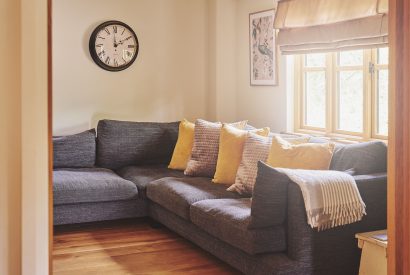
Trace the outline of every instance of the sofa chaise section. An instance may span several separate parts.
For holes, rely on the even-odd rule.
[[[109,169],[99,168],[80,168],[76,169],[63,169],[55,170],[53,174],[53,192],[54,194],[53,199],[54,205],[101,202],[128,200],[134,199],[137,197],[138,191],[135,185],[131,182],[122,178]]]
[[[53,178],[54,224],[56,225],[88,222],[106,220],[135,217],[139,215],[146,215],[146,201],[137,200],[138,191],[134,183],[120,177],[112,171],[108,169],[98,168],[84,168],[68,169],[66,168],[53,171]]]
[[[53,137],[54,151],[54,178],[53,182],[54,196],[54,224],[57,225],[112,220],[147,216],[148,201],[145,195],[146,186],[153,180],[169,176],[178,177],[184,173],[166,169],[178,136],[178,122],[166,123],[132,122],[102,120],[98,123],[97,132],[93,129],[78,134],[67,136]]]

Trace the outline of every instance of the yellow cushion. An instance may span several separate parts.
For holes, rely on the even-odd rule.
[[[224,124],[221,130],[220,138],[219,143],[219,150],[216,170],[213,181],[214,183],[227,184],[231,185],[235,183],[236,174],[238,169],[241,162],[243,149],[247,136],[247,131],[238,129],[229,125]],[[267,127],[263,128],[249,131],[257,134],[261,136],[268,136],[270,129]]]
[[[179,132],[177,141],[172,157],[171,161],[168,168],[178,170],[185,170],[188,162],[190,158],[192,150],[194,138],[194,130],[195,124],[185,119],[180,122],[179,127]]]
[[[335,143],[327,143],[323,144],[309,143],[294,145],[279,137],[273,137],[271,146],[267,162],[268,165],[275,167],[297,169],[320,170],[328,170],[329,168],[335,146]]]

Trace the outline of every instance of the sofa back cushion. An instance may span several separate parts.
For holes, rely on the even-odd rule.
[[[144,122],[132,122],[108,120],[102,120],[98,122],[97,131],[97,165],[104,168],[115,169],[130,165],[157,164],[168,164],[171,158],[177,139],[179,122],[164,123]]]
[[[95,166],[96,154],[96,141],[95,128],[87,131],[77,134],[66,136],[57,136],[53,137],[53,168],[89,168]]]
[[[287,199],[288,185],[291,181],[286,175],[260,161],[258,163],[258,172],[253,192],[251,208],[251,218],[248,228],[264,228],[283,224],[286,220],[287,206]]]
[[[369,142],[345,145],[337,145],[334,152],[330,167],[331,170],[345,171],[346,170],[352,169],[355,171],[355,175],[360,175],[387,172],[387,146],[384,142],[380,141],[372,141],[374,142]]]

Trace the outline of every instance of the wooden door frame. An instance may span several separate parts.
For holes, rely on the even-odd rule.
[[[388,266],[389,274],[409,274],[410,270],[410,244],[409,240],[410,226],[410,113],[410,77],[408,73],[410,69],[410,4],[408,0],[389,0],[389,44],[390,48],[389,89],[389,100],[390,104],[389,119],[389,140],[388,195]]]
[[[53,95],[52,90],[52,83],[53,85],[52,76],[52,0],[47,0],[47,36],[48,58],[47,62],[48,85],[48,103],[47,101],[48,109],[48,157],[49,161],[48,166],[48,181],[49,208],[49,220],[49,274],[53,274],[53,153],[52,130],[53,109],[52,98]]]

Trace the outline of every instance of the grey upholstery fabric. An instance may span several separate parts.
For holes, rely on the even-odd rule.
[[[138,189],[138,193],[139,197],[144,198],[146,197],[146,188],[149,183],[158,179],[166,177],[175,177],[179,178],[182,177],[186,177],[182,171],[168,169],[166,165],[150,165],[146,166],[130,166],[119,169],[117,172],[121,177],[127,180],[131,181],[136,185]]]
[[[131,182],[120,177],[110,170],[102,168],[81,168],[79,169],[67,169],[55,170],[53,173],[53,195],[54,205],[69,204],[77,203],[110,201],[125,200],[136,198],[138,191],[134,183]]]
[[[96,140],[95,129],[92,129],[78,134],[66,136],[59,136],[53,137],[53,164],[54,168],[89,168],[95,166],[96,156]]]
[[[150,183],[147,187],[147,197],[151,200],[159,204],[178,215],[186,219],[190,218],[189,208],[195,202],[208,199],[231,198],[239,198],[238,194],[226,191],[226,186],[224,185],[212,183],[210,178],[201,178],[197,177],[195,178],[188,177],[184,178],[163,178]]]
[[[147,200],[134,199],[130,200],[109,202],[85,203],[57,205],[54,206],[53,213],[54,225],[58,225],[82,223],[91,222],[113,220],[130,218],[143,217],[148,214],[148,204]]]
[[[360,143],[356,144],[342,145],[337,146],[334,153],[330,167],[331,171],[332,170],[344,171],[353,168],[357,175],[378,173],[387,171],[387,147],[385,143],[380,141],[375,141],[371,142]]]
[[[172,212],[153,202],[150,202],[149,215],[184,237],[246,274],[258,275],[263,274],[276,274],[335,275],[358,274],[360,251],[357,247],[357,242],[354,236],[356,232],[364,232],[386,228],[386,195],[387,189],[386,174],[355,176],[358,187],[363,199],[367,206],[366,210],[368,214],[361,222],[320,232],[310,228],[306,221],[306,216],[303,199],[300,189],[296,184],[290,183],[288,187],[287,228],[287,253],[266,253],[253,256],[222,241],[205,232],[199,227],[194,225],[189,221],[180,217]]]
[[[252,201],[251,218],[249,228],[262,228],[277,225],[282,225],[285,221],[287,213],[287,187],[290,180],[287,176],[270,167],[262,162],[258,162],[258,173],[253,193]]]
[[[287,257],[286,253],[268,253],[253,255],[248,254],[242,250],[238,249],[227,243],[220,240],[204,231],[199,227],[157,204],[152,202],[150,203],[149,212],[150,217],[160,222],[178,234],[189,240],[219,258],[245,274],[254,275],[293,275],[298,274],[309,275],[309,268],[303,267],[309,263],[302,264]],[[328,273],[328,275],[333,273]]]
[[[251,201],[248,197],[242,199],[225,199],[205,200],[194,203],[191,207],[190,212],[191,221],[199,227],[215,237],[250,254],[270,252],[278,252],[286,250],[286,238],[284,226],[279,226],[252,230],[247,228],[250,221],[250,207]]]
[[[165,123],[137,122],[131,122],[107,120],[102,120],[98,122],[97,133],[97,162],[98,166],[106,168],[115,169],[131,165],[154,164],[168,164],[171,158],[177,139],[179,122]]]
[[[359,232],[365,232],[385,229],[387,221],[387,179],[386,174],[375,174],[377,175],[356,176],[354,177],[363,200],[366,205],[366,209],[367,215],[359,222],[319,232],[311,228],[306,221],[306,211],[304,205],[303,197],[299,186],[293,183],[289,184],[288,189],[288,253],[289,257],[300,262],[311,263],[312,274],[333,274],[337,275],[352,274],[358,274],[360,255],[355,234]]]

